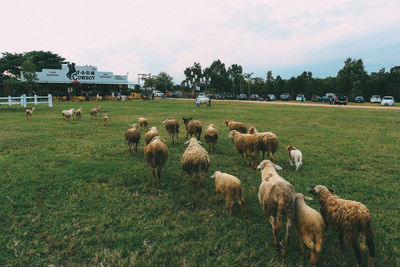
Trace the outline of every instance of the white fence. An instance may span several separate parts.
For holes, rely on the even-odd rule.
[[[41,104],[47,104],[50,106],[48,107],[53,107],[52,96],[51,94],[48,94],[48,96],[36,96],[38,95],[30,96],[26,96],[25,94],[18,97],[10,97],[12,96],[5,97],[0,97],[0,105],[7,105],[11,106],[12,105],[19,104],[22,106],[27,107],[27,104],[32,104],[36,105]],[[8,100],[6,101],[3,100]]]

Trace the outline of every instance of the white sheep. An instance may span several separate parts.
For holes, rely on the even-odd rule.
[[[301,250],[304,254],[304,243],[310,250],[310,265],[314,266],[317,264],[322,248],[324,229],[325,231],[325,224],[321,214],[306,204],[304,200],[312,200],[312,198],[305,196],[300,193],[296,193],[295,204],[296,209],[295,216],[295,229],[298,236]]]
[[[201,182],[204,178],[206,172],[207,172],[210,165],[210,160],[207,152],[200,144],[202,143],[193,137],[188,140],[185,144],[189,144],[182,156],[181,161],[182,166],[184,171],[191,177],[191,180],[194,184],[195,182],[193,175],[194,173]]]
[[[286,149],[288,151],[289,155],[289,161],[291,165],[292,167],[293,165],[292,160],[294,161],[296,168],[296,172],[302,165],[302,152],[291,145],[288,145]]]
[[[280,245],[277,239],[277,233],[283,228],[282,216],[286,214],[286,233],[281,254],[284,257],[287,251],[289,234],[289,230],[295,217],[295,193],[292,185],[281,177],[276,171],[282,169],[282,168],[268,160],[263,160],[256,168],[261,171],[262,181],[259,188],[258,197],[260,203],[263,208],[265,216],[269,221],[272,227],[273,233],[273,237],[276,249],[280,249]]]
[[[239,204],[242,208],[242,211],[245,218],[247,215],[245,207],[245,203],[242,192],[241,184],[240,180],[236,177],[232,175],[218,171],[216,171],[210,178],[215,179],[215,186],[218,200],[219,198],[219,194],[223,194],[225,196],[226,206],[229,210],[230,217],[233,215],[234,207],[234,203],[233,198],[234,200],[235,195]]]
[[[164,140],[159,136],[155,136],[148,145],[146,145],[144,152],[148,165],[148,166],[152,173],[153,179],[153,186],[155,186],[155,177],[156,175],[155,170],[157,170],[157,181],[158,185],[160,183],[160,179],[161,171],[168,159],[168,148],[163,142]]]
[[[32,118],[33,113],[35,109],[35,107],[31,108],[33,109],[26,109],[25,114],[26,112],[26,119],[31,118]]]
[[[362,251],[366,250],[364,242],[366,239],[368,245],[369,255],[368,265],[373,267],[375,254],[374,241],[374,236],[371,227],[371,216],[366,206],[359,202],[343,199],[333,194],[333,190],[322,185],[318,185],[308,192],[315,196],[320,201],[320,212],[327,226],[332,226],[334,229],[339,231],[339,237],[340,243],[343,249],[343,236],[347,239],[352,246],[356,259],[356,266],[361,265],[361,257],[360,246]],[[359,245],[357,243],[357,237],[360,236]]]
[[[103,121],[104,127],[108,126],[110,121],[107,113],[106,113],[103,118]]]
[[[64,110],[62,111],[62,115],[64,120],[68,120],[68,122],[71,117],[74,119],[73,114],[74,116],[75,110],[76,109],[72,108],[68,110]]]

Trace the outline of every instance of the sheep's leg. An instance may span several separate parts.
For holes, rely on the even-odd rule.
[[[234,203],[231,196],[228,194],[226,194],[226,208],[229,208],[229,215],[232,216],[233,216],[234,207]]]
[[[264,160],[265,156],[265,151],[263,149],[262,154],[262,160]]]
[[[287,219],[286,226],[286,232],[285,236],[284,245],[283,249],[281,253],[282,257],[285,257],[287,252],[288,243],[289,235],[289,231],[291,224],[291,219]]]
[[[312,250],[311,249],[310,260],[310,265],[312,266],[316,266],[317,263],[319,258],[320,253],[322,249],[322,245],[321,242],[317,242],[314,246]]]
[[[343,231],[339,231],[338,236],[340,243],[342,253],[343,251],[344,253],[344,246],[343,235],[344,237]]]
[[[299,231],[297,229],[295,230],[298,237],[298,239],[301,251],[304,257],[304,243],[301,235]]]
[[[277,239],[277,235],[276,231],[277,233],[275,226],[275,222],[274,222],[275,220],[273,216],[269,216],[269,221],[272,227],[273,237],[274,242],[276,250],[279,250],[280,249],[280,245]]]
[[[176,135],[176,141],[178,144],[178,132]]]
[[[155,186],[155,169],[153,168],[151,168],[153,177],[153,186]]]
[[[293,165],[293,164],[290,158],[289,157],[289,162],[292,167]]]
[[[161,169],[159,166],[157,169],[157,175],[158,173],[157,179],[157,183],[160,184],[160,181]]]
[[[129,144],[129,154],[131,157],[132,153],[131,152],[132,144]]]
[[[268,152],[270,158],[272,162],[275,162],[273,153],[272,152]]]
[[[137,152],[138,141],[137,143],[136,141],[135,146],[135,152]]]
[[[357,267],[360,266],[361,262],[361,254],[359,246],[359,243],[358,245],[355,239],[352,239],[350,242],[352,246],[356,259],[356,265]]]

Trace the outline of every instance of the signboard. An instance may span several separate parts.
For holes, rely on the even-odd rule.
[[[127,75],[115,75],[111,72],[99,72],[95,66],[75,66],[75,63],[70,63],[66,64],[62,64],[62,69],[44,69],[40,72],[36,72],[38,83],[70,83],[76,81],[80,83],[93,84],[128,84],[128,79]],[[21,72],[21,81],[26,81],[23,75],[23,72]]]

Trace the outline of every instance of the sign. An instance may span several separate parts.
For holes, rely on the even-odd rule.
[[[128,79],[127,75],[114,75],[113,72],[99,72],[95,66],[75,66],[75,63],[69,63],[67,64],[62,64],[62,69],[44,69],[40,72],[36,72],[38,83],[68,83],[77,82],[85,84],[128,84]],[[25,77],[23,76],[23,72],[21,72],[21,81],[26,81]]]

